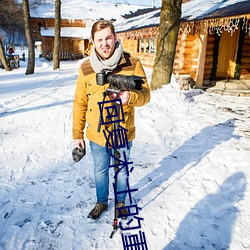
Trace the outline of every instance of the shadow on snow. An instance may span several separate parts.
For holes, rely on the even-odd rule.
[[[185,172],[191,168],[197,166],[201,160],[207,156],[214,148],[222,143],[227,141],[233,138],[240,138],[233,134],[235,127],[235,119],[230,119],[226,121],[212,126],[210,126],[205,128],[185,142],[177,149],[170,155],[161,160],[158,167],[141,179],[132,187],[140,189],[134,194],[133,198],[138,201],[143,197],[148,195],[166,181],[177,172],[181,170],[189,165],[189,166]],[[170,186],[174,182],[170,183],[163,189],[153,198],[147,203],[144,206],[148,205],[150,203],[154,200]]]
[[[238,210],[233,203],[242,199],[246,186],[246,176],[242,173],[236,173],[227,179],[221,187],[218,193],[209,195],[197,204],[189,213],[180,225],[176,237],[164,250],[193,249],[204,249],[208,246],[214,249],[227,249],[229,245],[233,226],[235,222]],[[170,186],[178,179],[175,179],[157,192],[157,188],[165,182],[177,172],[186,167],[187,168],[182,175],[192,168],[197,166],[202,159],[206,157],[209,153],[222,143],[228,141],[233,138],[239,139],[239,136],[234,135],[235,125],[235,119],[230,119],[226,121],[203,129],[197,134],[192,137],[170,155],[161,160],[159,167],[154,170],[141,179],[133,188],[139,189],[133,197],[137,202],[144,197],[148,196],[153,191],[157,193],[153,198],[148,201],[142,208],[146,206],[153,201],[165,191]]]
[[[18,114],[31,111],[39,110],[41,109],[53,107],[63,105],[70,103],[74,102],[72,101],[74,100],[67,100],[65,101],[57,102],[49,104],[40,105],[35,107],[26,108],[22,108],[17,110],[12,111],[8,111],[1,113],[0,112],[0,117],[6,117],[6,116]]]
[[[246,176],[241,171],[232,175],[226,179],[216,194],[208,194],[204,199],[197,203],[195,207],[191,209],[184,219],[181,223],[177,231],[176,236],[164,249],[165,250],[194,249],[229,249],[232,234],[236,219],[239,212],[238,208],[233,204],[242,200],[245,192],[247,183]]]

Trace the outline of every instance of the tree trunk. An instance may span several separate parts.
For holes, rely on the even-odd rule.
[[[11,69],[7,62],[5,53],[3,44],[2,43],[1,36],[0,39],[0,59],[1,63],[6,71],[11,71]]]
[[[29,1],[27,0],[22,0],[22,6],[24,18],[25,34],[28,47],[28,63],[25,75],[33,74],[34,73],[35,63],[35,56],[34,43],[32,35],[32,30],[30,18]]]
[[[60,32],[61,24],[60,26],[61,20],[61,0],[55,0],[55,26],[54,41],[53,58],[53,70],[60,68],[59,47],[60,49]]]
[[[182,0],[162,0],[162,5],[160,17],[160,27],[157,48],[155,61],[153,71],[151,84],[150,85],[152,90],[156,89],[161,88],[163,84],[167,84],[170,83],[174,60],[179,28],[181,13],[181,6]]]

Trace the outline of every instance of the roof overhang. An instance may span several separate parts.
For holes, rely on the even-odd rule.
[[[60,36],[63,37],[75,38],[88,39],[91,37],[91,28],[81,27],[62,27]],[[54,34],[55,28],[54,28],[48,27],[50,28],[41,28],[41,31],[40,29],[41,36],[52,37],[54,37]]]

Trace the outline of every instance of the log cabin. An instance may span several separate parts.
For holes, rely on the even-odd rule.
[[[60,60],[75,59],[80,59],[87,55],[88,51],[90,32],[90,27],[94,21],[91,20],[77,20],[61,19],[61,29],[60,52]],[[54,28],[55,18],[40,18],[36,17],[31,19],[33,28],[33,36],[35,41],[41,41],[41,54],[40,56],[49,60],[52,60],[52,55],[54,43]]]
[[[107,19],[113,21],[120,18],[121,16],[137,10],[141,8],[147,8],[146,6],[127,4],[118,4],[107,2],[72,0],[71,1],[65,0],[61,0],[61,24],[60,59],[78,59],[90,54],[90,32],[93,22],[99,19]],[[41,41],[41,57],[46,58],[51,60],[54,42],[55,4],[51,1],[47,1],[31,10],[31,20],[34,42]]]
[[[245,88],[250,90],[250,1],[243,0],[219,1],[185,0],[182,4],[182,14],[177,43],[173,72],[178,78],[187,76],[196,87],[203,88],[213,87],[220,80],[228,81],[230,79],[244,80],[249,85]],[[124,49],[141,60],[144,66],[153,67],[157,45],[157,40],[159,32],[160,16],[161,8],[153,8],[146,11],[138,11],[129,16],[125,16],[125,19],[115,22],[115,25],[119,40],[122,42]]]

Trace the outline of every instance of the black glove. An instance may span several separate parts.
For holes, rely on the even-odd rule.
[[[80,145],[80,147],[76,147],[72,152],[72,156],[74,161],[77,162],[78,162],[84,157],[86,153],[86,149],[81,147]]]

